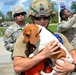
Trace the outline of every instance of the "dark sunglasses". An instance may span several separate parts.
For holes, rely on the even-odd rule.
[[[43,17],[34,17],[35,20],[42,20],[40,19],[46,20],[50,18],[48,15],[47,17],[45,16]]]
[[[16,16],[20,16],[20,15],[24,16],[26,14],[24,13],[18,13],[14,15]]]

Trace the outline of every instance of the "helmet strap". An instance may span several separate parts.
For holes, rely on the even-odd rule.
[[[36,11],[30,4],[30,9],[34,11],[32,12],[35,12],[37,15],[38,13],[37,9]]]

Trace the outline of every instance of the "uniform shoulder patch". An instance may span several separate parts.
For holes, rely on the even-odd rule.
[[[9,32],[5,31],[4,34],[5,36],[9,36]]]

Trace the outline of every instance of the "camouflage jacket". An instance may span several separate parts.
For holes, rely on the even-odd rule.
[[[68,21],[62,21],[58,26],[58,32],[59,32],[65,35],[74,48],[76,49],[76,14],[74,14],[72,18],[68,19]]]
[[[57,28],[58,32],[63,32],[67,31],[73,27],[76,27],[76,14],[75,14],[70,18],[69,17],[68,21],[63,20],[61,23],[59,23]]]
[[[23,28],[25,25],[21,26],[20,26],[16,23],[14,23],[14,24],[8,27],[4,33],[4,40],[3,38],[4,42],[4,45],[5,49],[11,52],[13,51],[13,47],[15,42],[17,38],[22,32]]]

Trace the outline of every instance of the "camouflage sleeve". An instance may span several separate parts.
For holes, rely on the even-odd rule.
[[[59,24],[58,25],[58,29],[57,27],[58,32],[62,32],[67,31],[67,29],[71,28],[76,22],[76,14],[74,14],[72,18],[67,21],[63,21]]]
[[[71,44],[71,42],[70,44],[68,40],[63,34],[55,32],[56,33],[60,35],[63,41],[63,44],[65,48],[69,51],[73,50],[74,48]]]
[[[15,42],[12,37],[12,32],[14,32],[10,29],[12,28],[7,28],[5,32],[4,33],[4,40],[3,38],[4,42],[4,45],[5,49],[11,52],[13,51],[14,42]]]

